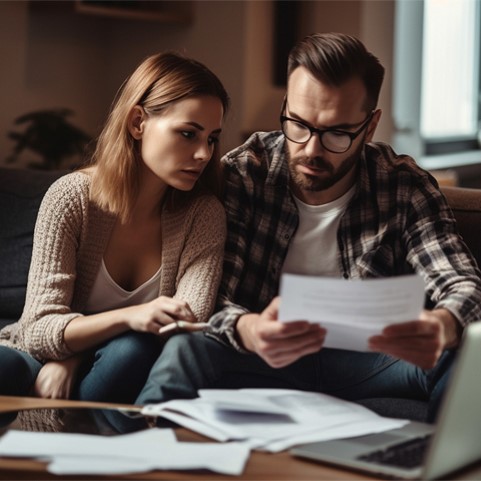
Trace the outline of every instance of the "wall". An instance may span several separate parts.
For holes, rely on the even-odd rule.
[[[386,69],[385,81],[380,95],[379,106],[384,112],[374,140],[390,141],[392,126],[391,101],[392,97],[392,64],[394,13],[394,0],[369,0],[365,1],[353,0],[323,0],[321,1],[298,1],[299,15],[299,23],[297,27],[297,35],[299,39],[313,32],[323,32],[338,31],[359,37],[379,59]],[[273,2],[251,1],[246,10],[247,29],[245,55],[244,91],[242,131],[245,135],[252,131],[277,129],[280,109],[285,89],[272,85],[273,55]]]
[[[245,3],[240,1],[230,2],[205,1],[193,2],[195,22],[190,26],[166,25],[156,22],[107,18],[75,13],[62,2],[54,2],[32,10],[25,1],[0,1],[0,62],[3,74],[0,81],[0,164],[11,152],[13,144],[7,137],[8,130],[23,131],[23,126],[14,127],[13,120],[25,112],[67,106],[75,112],[70,121],[93,136],[99,133],[115,93],[123,80],[143,58],[152,53],[167,49],[179,50],[205,63],[220,76],[231,96],[233,107],[227,122],[223,143],[225,149],[232,148],[240,143],[241,117],[238,110],[242,104],[243,88],[244,15]],[[37,158],[30,150],[21,157],[22,164]]]
[[[23,126],[14,127],[13,122],[19,115],[36,110],[64,107],[72,109],[76,114],[69,120],[93,135],[105,112],[105,89],[103,81],[98,81],[108,68],[105,64],[106,50],[104,22],[94,17],[85,23],[77,16],[48,12],[31,14],[27,2],[0,2],[0,58],[3,74],[1,80],[0,147],[0,162],[10,153],[13,145],[5,136],[8,130],[23,131]],[[29,161],[36,157],[28,154]]]
[[[233,148],[252,130],[278,129],[278,117],[284,89],[272,85],[273,19],[273,5],[271,1],[193,1],[194,19],[193,25],[167,25],[156,22],[99,17],[72,12],[72,2],[48,2],[32,9],[27,1],[0,1],[0,62],[3,74],[0,80],[0,164],[4,161],[14,145],[7,137],[8,130],[23,130],[13,125],[14,119],[24,113],[40,109],[67,107],[74,111],[71,122],[94,136],[98,134],[116,91],[124,79],[145,56],[163,49],[180,50],[210,66],[223,81],[232,98],[232,110],[228,118],[223,143],[224,150]],[[393,0],[355,0],[343,1],[299,1],[301,14],[298,30],[302,36],[313,31],[343,31],[359,36],[387,67],[391,65]],[[387,81],[380,98],[384,115],[376,138],[390,141],[390,86]],[[26,151],[21,162],[26,163],[36,156]]]
[[[395,7],[395,2],[392,0],[372,0],[364,2],[360,16],[360,34],[359,36],[366,46],[373,54],[377,56],[385,68],[385,76],[379,99],[379,107],[382,111],[382,116],[376,132],[374,140],[378,140],[390,143],[392,138],[393,126],[392,101],[393,94],[392,90],[393,82],[394,19]]]

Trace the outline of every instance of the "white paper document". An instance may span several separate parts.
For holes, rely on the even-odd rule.
[[[149,416],[160,416],[173,421],[185,427],[220,441],[234,440],[245,441],[253,449],[274,452],[278,452],[301,443],[362,435],[391,429],[405,425],[406,420],[384,418],[360,405],[319,393],[279,389],[259,389],[217,390],[199,390],[200,397],[192,400],[175,400],[144,407],[142,412]]]
[[[329,278],[284,274],[281,279],[279,321],[284,322],[303,320],[320,324],[328,330],[324,347],[364,351],[368,350],[368,338],[381,332],[386,325],[418,319],[424,304],[424,283],[421,277],[416,275],[359,280],[346,280],[338,278]]]
[[[136,433],[114,436],[104,436],[81,434],[31,432],[10,430],[0,440],[0,456],[25,457],[42,459],[48,462],[48,471],[58,475],[77,474],[115,474],[144,472],[154,470],[178,470],[205,469],[231,475],[238,475],[242,473],[250,453],[250,448],[244,443],[192,443],[178,442],[172,429],[148,429]]]

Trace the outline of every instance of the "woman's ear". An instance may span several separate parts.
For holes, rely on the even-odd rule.
[[[141,106],[137,105],[131,110],[129,117],[128,127],[129,131],[134,139],[139,140],[142,138],[145,116],[145,111]]]

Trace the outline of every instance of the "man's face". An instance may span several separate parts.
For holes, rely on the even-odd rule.
[[[292,187],[295,193],[300,199],[309,204],[320,204],[332,201],[344,194],[353,184],[357,166],[364,144],[372,139],[380,114],[378,110],[366,127],[353,141],[349,149],[343,153],[332,153],[323,147],[316,133],[306,143],[300,144],[286,140]],[[310,75],[306,69],[299,67],[290,75],[287,93],[287,102],[284,115],[299,121],[311,127],[322,129],[333,128],[354,133],[371,112],[365,111],[366,97],[365,87],[359,78],[351,79],[338,88],[323,84]]]

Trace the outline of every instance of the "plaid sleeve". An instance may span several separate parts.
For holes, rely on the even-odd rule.
[[[459,320],[462,326],[481,319],[481,274],[471,253],[456,230],[456,222],[444,196],[434,184],[427,182],[420,185],[410,193],[410,209],[405,237],[405,241],[408,248],[407,260],[426,281],[426,293],[436,308],[446,308]]]
[[[225,206],[227,221],[227,237],[224,257],[223,274],[217,302],[216,313],[209,319],[209,334],[214,337],[242,352],[246,352],[238,341],[235,332],[235,326],[240,316],[248,312],[247,309],[231,302],[230,299],[234,299],[244,270],[247,247],[247,226],[250,215],[250,201],[246,189],[246,182],[251,180],[241,175],[235,165],[225,162],[224,173],[226,181],[225,192]]]
[[[232,304],[226,306],[221,310],[212,316],[209,321],[209,328],[207,332],[207,335],[235,348],[238,351],[246,353],[248,352],[237,339],[235,326],[240,316],[248,312],[247,310],[239,306]]]

